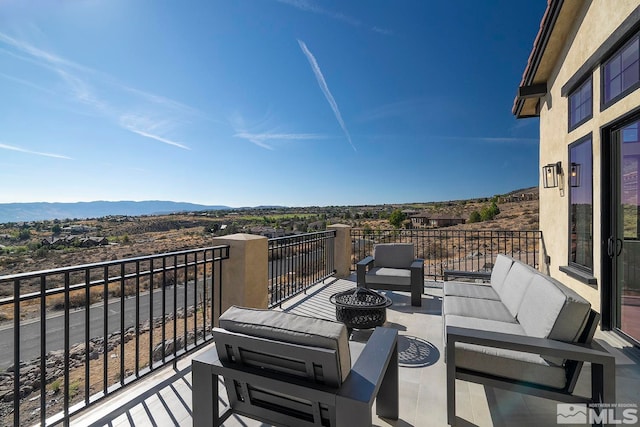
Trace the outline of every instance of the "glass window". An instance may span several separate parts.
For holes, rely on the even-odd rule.
[[[570,216],[569,221],[570,239],[569,263],[589,270],[593,270],[593,203],[592,180],[592,141],[590,135],[571,145],[569,149],[569,160],[571,167],[571,174],[580,173],[580,177],[571,177],[569,191]]]
[[[577,89],[573,93],[569,95],[569,130],[572,130],[592,117],[592,80],[591,77],[586,81]]]
[[[604,66],[603,95],[603,104],[607,105],[620,98],[630,91],[635,89],[640,83],[640,38],[637,34],[633,39],[615,53],[613,57],[606,62]]]

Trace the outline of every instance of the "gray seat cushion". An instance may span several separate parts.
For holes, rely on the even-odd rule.
[[[473,318],[492,320],[500,322],[517,323],[516,318],[512,316],[502,302],[493,300],[474,298],[470,298],[454,296],[445,296],[443,306],[443,312],[446,317],[445,322],[448,322],[448,316],[451,315],[463,316]]]
[[[365,283],[373,285],[377,284],[400,285],[411,286],[411,270],[407,269],[380,267],[374,267],[365,274]]]
[[[414,245],[411,243],[387,243],[385,244],[379,244],[375,245],[373,250],[374,266],[377,267],[404,268],[409,269],[414,259]]]
[[[490,284],[484,284],[464,282],[446,281],[448,282],[444,282],[443,289],[445,296],[457,296],[471,298],[479,298],[499,301],[500,297]]]
[[[313,347],[317,347],[336,350],[337,354],[340,375],[343,381],[349,374],[351,367],[351,358],[349,348],[347,330],[344,324],[331,321],[272,310],[264,310],[232,306],[219,317],[220,327],[229,331],[268,339]]]
[[[526,333],[521,325],[517,323],[503,322],[494,320],[455,315],[446,315],[446,326],[450,326],[480,330],[491,331],[511,334],[516,335],[526,336]]]

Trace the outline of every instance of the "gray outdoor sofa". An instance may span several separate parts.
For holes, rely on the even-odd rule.
[[[459,379],[535,395],[568,403],[615,403],[615,360],[609,353],[592,340],[600,315],[592,310],[588,301],[558,281],[521,262],[498,254],[491,276],[490,284],[450,281],[444,283],[443,318],[446,348],[448,419],[449,424],[455,425],[455,380]],[[591,396],[585,397],[573,393],[583,362],[591,362]]]

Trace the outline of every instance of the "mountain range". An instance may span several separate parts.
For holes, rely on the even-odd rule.
[[[94,201],[90,202],[60,203],[37,202],[29,203],[10,203],[0,204],[0,223],[75,218],[94,218],[112,215],[126,215],[131,216],[163,214],[182,212],[232,209],[228,206],[216,205],[212,206],[181,202],[163,201]]]

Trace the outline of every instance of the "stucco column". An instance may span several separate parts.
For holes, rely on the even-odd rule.
[[[232,305],[257,308],[267,308],[268,302],[268,241],[267,237],[247,234],[235,234],[214,239],[214,245],[229,245],[229,259],[222,261],[222,289],[218,290],[220,285],[216,286],[217,294],[214,299],[217,304],[221,295],[222,301],[222,313]]]
[[[336,224],[326,227],[330,230],[336,230],[334,262],[336,270],[336,277],[341,278],[346,278],[350,276],[352,246],[351,235],[351,226],[340,224]]]

